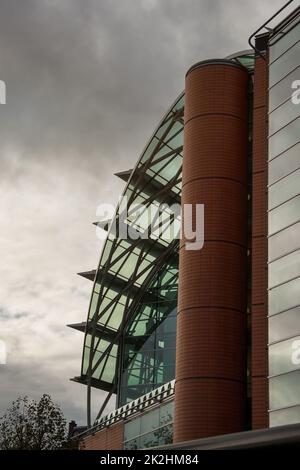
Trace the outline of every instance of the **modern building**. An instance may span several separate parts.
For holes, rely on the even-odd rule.
[[[82,434],[81,449],[137,449],[181,443],[197,439],[201,442],[219,442],[226,435],[265,436],[269,428],[300,424],[300,6],[295,2],[289,2],[250,37],[252,49],[220,59],[208,59],[194,65],[187,71],[185,89],[162,119],[133,170],[123,171],[117,175],[127,183],[112,221],[101,221],[98,225],[108,231],[98,269],[80,274],[94,282],[87,321],[71,326],[85,333],[81,374],[72,380],[87,385],[88,430]],[[204,204],[204,243],[201,249],[186,249],[190,242],[185,233],[179,239],[180,206]],[[91,420],[92,388],[103,390],[107,395],[95,420]],[[116,410],[105,415],[105,407],[112,396],[116,397]],[[144,208],[151,208],[156,215],[150,224]],[[119,234],[125,226],[129,232],[127,238]]]

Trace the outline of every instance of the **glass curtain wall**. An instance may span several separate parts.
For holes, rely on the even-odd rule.
[[[181,94],[159,125],[138,162],[130,177],[118,206],[103,249],[96,275],[89,310],[84,346],[81,375],[81,381],[109,392],[117,394],[117,405],[120,406],[144,394],[173,379],[175,375],[175,350],[178,267],[178,251],[180,222],[181,178],[182,163],[184,96]]]
[[[149,448],[172,443],[173,429],[173,424],[174,402],[170,400],[169,402],[153,409],[129,421],[125,422],[124,429],[124,449],[131,450]]]
[[[270,426],[275,426],[300,422],[300,103],[295,94],[300,87],[300,15],[270,40],[269,71],[269,151],[268,174],[268,208],[269,214],[268,243],[269,331],[269,392]]]
[[[96,422],[100,418],[111,395],[116,393],[118,408],[175,378],[175,357],[176,315],[178,280],[178,237],[180,225],[181,179],[183,151],[184,97],[182,92],[158,126],[130,175],[108,232],[94,280],[85,332],[81,372],[80,377],[75,377],[74,381],[88,385],[88,422],[90,416],[92,387],[107,391],[108,394],[96,418]],[[239,62],[250,70],[253,69],[254,59],[252,51],[244,51],[230,56],[231,60]],[[120,227],[129,235],[124,238],[116,227]]]

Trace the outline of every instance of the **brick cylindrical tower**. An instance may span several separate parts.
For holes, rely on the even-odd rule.
[[[247,253],[247,95],[248,72],[245,68],[228,60],[211,60],[198,63],[187,72],[186,83],[184,145],[182,204],[205,204],[204,245],[200,251],[186,250],[184,236],[180,246],[179,289],[177,328],[176,373],[174,430],[174,443],[204,437],[240,431],[244,430],[246,390],[246,295]]]

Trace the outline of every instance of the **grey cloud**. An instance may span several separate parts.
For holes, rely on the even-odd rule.
[[[59,159],[63,152],[73,155],[68,158],[86,159],[89,154],[89,164],[103,164],[108,171],[112,153],[124,160],[128,158],[128,150],[135,153],[129,155],[131,162],[135,157],[137,149],[141,149],[148,134],[146,130],[182,89],[185,69],[193,62],[212,55],[221,56],[246,47],[248,35],[259,22],[258,18],[263,12],[258,2],[174,0],[157,1],[153,9],[147,9],[148,2],[141,2],[140,6],[133,0],[119,2],[87,0],[57,1],[48,2],[37,0],[2,0],[2,11],[0,21],[0,40],[5,54],[1,54],[0,67],[8,87],[8,102],[6,112],[1,121],[1,127],[7,132],[11,131],[17,142],[28,151],[40,152],[37,158],[49,148],[54,149]],[[274,1],[266,11],[272,9],[282,2]],[[112,137],[118,135],[118,142]]]

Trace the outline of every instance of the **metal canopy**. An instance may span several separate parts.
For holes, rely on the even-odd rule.
[[[119,177],[121,179],[126,182],[128,181],[133,170],[131,169],[128,170],[115,173],[115,176]]]

